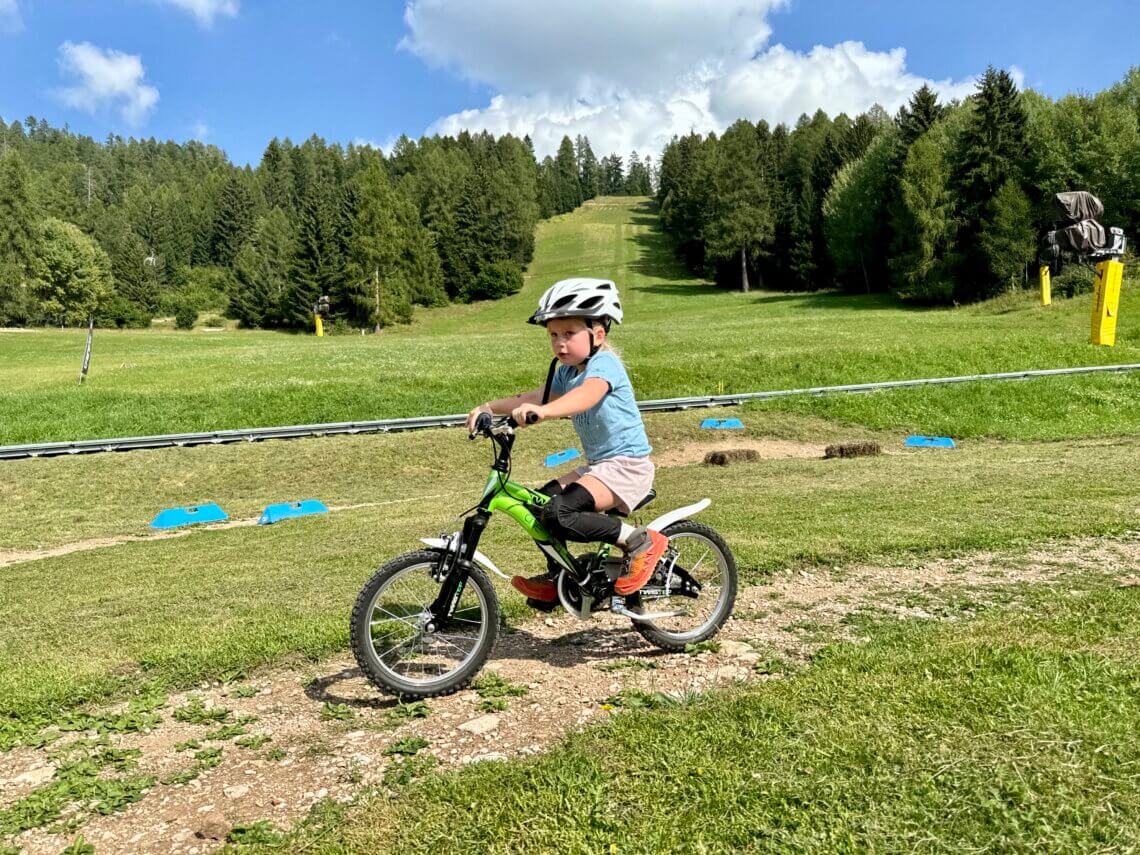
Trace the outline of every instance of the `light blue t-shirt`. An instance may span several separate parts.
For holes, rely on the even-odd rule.
[[[612,351],[602,350],[589,359],[585,372],[579,373],[576,366],[559,365],[551,382],[552,395],[562,395],[579,386],[588,378],[596,377],[606,381],[611,389],[593,408],[571,417],[583,447],[587,461],[591,463],[618,456],[646,457],[651,451],[629,378],[623,364]]]

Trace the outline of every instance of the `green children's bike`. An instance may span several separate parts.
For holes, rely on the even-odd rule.
[[[420,699],[452,693],[466,686],[480,671],[493,649],[501,619],[499,600],[487,572],[507,578],[478,548],[479,539],[494,511],[503,511],[520,524],[558,571],[558,601],[566,611],[583,621],[601,609],[628,618],[645,639],[664,650],[675,651],[713,636],[730,616],[738,587],[734,556],[720,535],[710,527],[687,519],[710,505],[709,499],[668,512],[647,525],[669,537],[668,547],[647,584],[632,596],[616,596],[613,585],[623,570],[622,551],[605,543],[582,555],[573,556],[565,543],[547,531],[538,517],[550,497],[510,480],[511,456],[517,422],[481,414],[471,438],[485,435],[498,449],[480,502],[468,512],[461,531],[435,539],[424,539],[427,548],[403,554],[385,563],[367,582],[355,601],[351,619],[351,642],[357,662],[376,687],[405,699]],[[638,507],[648,504],[655,495],[652,491]]]

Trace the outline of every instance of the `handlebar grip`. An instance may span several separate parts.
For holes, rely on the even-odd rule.
[[[482,433],[490,428],[493,420],[491,414],[485,412],[479,414],[476,419],[473,437],[476,434]]]
[[[527,424],[533,424],[539,421],[539,417],[538,414],[532,412],[527,414],[526,421]]]

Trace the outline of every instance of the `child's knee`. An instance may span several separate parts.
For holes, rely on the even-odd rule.
[[[564,490],[552,498],[542,509],[542,521],[549,529],[553,529],[562,535],[571,530],[579,513],[594,511],[595,505],[593,497],[588,490],[577,484],[571,484]]]

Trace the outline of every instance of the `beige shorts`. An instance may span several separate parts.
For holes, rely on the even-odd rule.
[[[595,462],[586,466],[580,466],[575,470],[579,476],[588,474],[595,477],[611,490],[619,501],[618,509],[627,515],[646,496],[652,487],[656,467],[648,457],[617,456]]]

